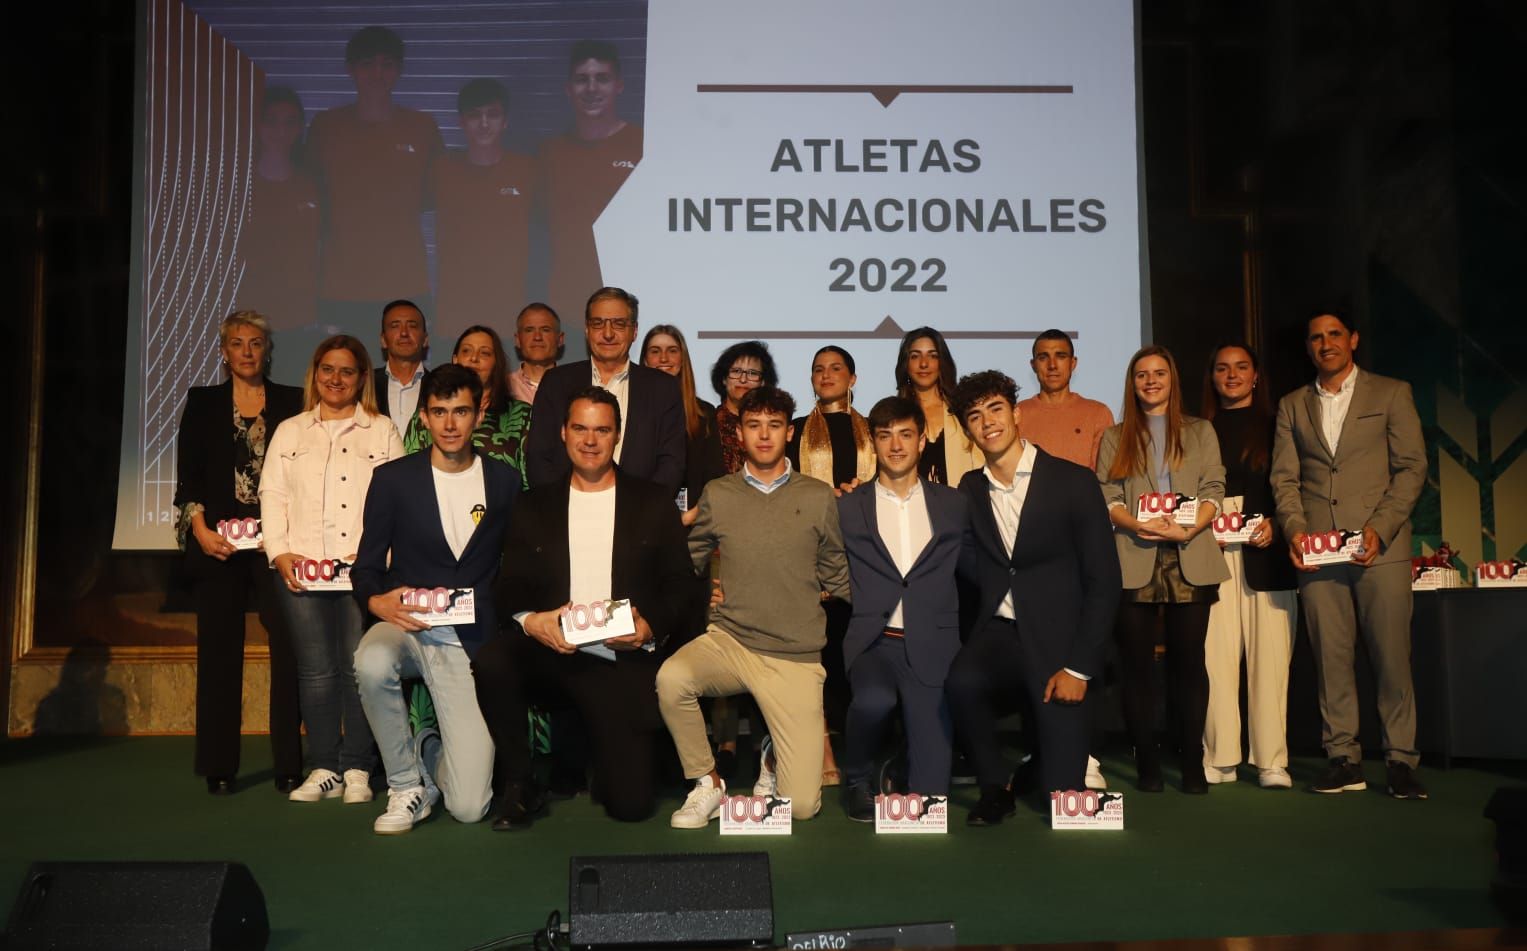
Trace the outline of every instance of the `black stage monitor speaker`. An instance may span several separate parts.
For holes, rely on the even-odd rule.
[[[257,951],[267,946],[269,928],[264,897],[249,870],[243,864],[216,862],[44,862],[31,865],[6,926],[10,949],[113,949],[119,951],[178,949]]]
[[[768,854],[759,852],[720,854],[690,854],[572,857],[570,864],[570,942],[575,948],[709,946],[769,946],[773,939],[772,893]]]

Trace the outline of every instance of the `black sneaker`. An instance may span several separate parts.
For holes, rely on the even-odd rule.
[[[1387,765],[1387,794],[1393,798],[1404,800],[1424,800],[1429,798],[1427,790],[1415,778],[1413,769],[1407,764],[1391,760]]]
[[[509,782],[495,808],[491,827],[493,831],[515,831],[529,828],[535,818],[545,807],[545,795],[531,782]]]
[[[852,821],[867,823],[875,820],[875,798],[873,792],[867,782],[861,781],[848,784],[844,789],[844,804],[845,812]]]
[[[1016,810],[1016,803],[1012,792],[999,786],[983,787],[978,803],[967,815],[967,826],[991,826],[1002,823],[1003,819],[1014,814]]]
[[[1349,791],[1361,791],[1366,789],[1367,785],[1359,765],[1351,762],[1343,757],[1332,757],[1329,762],[1329,768],[1310,786],[1311,790],[1318,793],[1333,794]]]

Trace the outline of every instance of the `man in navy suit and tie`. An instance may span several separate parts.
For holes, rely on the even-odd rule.
[[[679,383],[674,377],[631,361],[628,354],[638,332],[638,298],[619,287],[603,287],[592,294],[585,307],[585,332],[590,359],[554,367],[544,373],[537,391],[525,455],[529,486],[564,482],[574,469],[560,435],[568,407],[577,393],[592,385],[615,395],[623,427],[613,458],[624,474],[662,485],[674,498],[685,473],[687,437]]]
[[[926,443],[924,414],[916,402],[893,396],[879,401],[867,416],[877,461],[877,477],[838,499],[839,515],[849,566],[854,612],[842,645],[853,699],[846,716],[846,811],[854,821],[874,821],[873,764],[891,714],[900,701],[908,747],[908,791],[923,794],[948,794],[951,760],[952,723],[944,695],[944,681],[960,646],[956,568],[969,527],[968,502],[957,490],[918,478],[918,462]]]
[[[428,815],[443,793],[447,809],[461,822],[477,822],[486,815],[492,798],[493,743],[477,702],[469,659],[496,628],[492,591],[512,507],[520,489],[520,475],[510,466],[476,453],[470,438],[479,421],[483,387],[475,371],[450,363],[427,373],[421,381],[420,415],[432,438],[431,449],[383,465],[374,472],[365,502],[362,537],[351,575],[355,597],[378,622],[367,631],[355,654],[355,666],[362,704],[380,751],[389,786],[388,806],[373,824],[377,834],[403,834]],[[428,625],[418,616],[429,609],[405,604],[405,596],[418,588],[440,592],[453,603],[469,593],[475,605],[472,623]],[[401,686],[404,677],[421,677],[433,701],[440,728],[412,736]]]
[[[1092,471],[1052,456],[1018,436],[1017,383],[998,371],[984,371],[961,378],[952,401],[954,412],[986,459],[984,468],[966,473],[958,488],[970,505],[971,534],[960,558],[960,574],[980,590],[973,629],[950,669],[946,687],[953,716],[977,773],[981,797],[966,819],[973,826],[993,825],[1014,812],[1014,800],[997,736],[997,716],[1026,698],[1025,714],[1035,719],[1044,791],[1083,789],[1089,743],[1087,703],[1089,681],[1101,672],[1104,640],[1113,626],[1122,580],[1107,510]]]

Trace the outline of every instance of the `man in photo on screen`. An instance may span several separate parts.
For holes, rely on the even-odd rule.
[[[496,630],[492,586],[521,481],[512,467],[476,452],[470,438],[480,419],[483,386],[476,372],[450,363],[425,376],[420,415],[432,438],[431,449],[384,464],[374,472],[366,497],[360,548],[352,574],[355,598],[375,620],[355,650],[354,665],[362,704],[388,776],[388,807],[373,823],[377,834],[403,834],[429,815],[442,794],[447,808],[458,821],[476,823],[486,814],[492,798],[493,742],[477,702],[469,659]],[[413,589],[450,592],[451,599],[470,591],[474,608],[474,623],[427,625],[403,598]],[[420,677],[430,693],[438,726],[412,736],[402,680],[409,677]]]
[[[514,346],[519,365],[509,376],[511,393],[515,400],[533,404],[544,374],[557,365],[565,352],[565,336],[557,312],[544,302],[532,302],[524,307],[517,317]]]
[[[399,296],[427,303],[430,294],[421,216],[426,209],[426,179],[431,164],[444,147],[433,117],[394,102],[394,89],[404,69],[404,45],[399,35],[386,27],[370,26],[357,31],[346,44],[345,68],[356,89],[356,101],[318,113],[313,122],[306,157],[319,180],[325,215],[321,260],[319,320],[331,332],[342,332],[363,338],[381,303]]]
[[[824,735],[822,650],[826,644],[826,597],[851,598],[850,582],[835,496],[830,485],[792,470],[786,456],[795,404],[790,395],[771,386],[748,391],[739,405],[745,462],[738,472],[707,482],[689,538],[689,552],[697,575],[709,574],[712,553],[719,551],[718,577],[722,597],[713,607],[708,628],[666,660],[657,677],[659,704],[686,778],[696,783],[670,821],[673,828],[700,829],[717,817],[726,787],[717,770],[698,699],[751,693],[768,726],[770,736],[753,795],[791,798],[793,819],[810,819],[820,810]]]
[[[428,352],[428,336],[424,315],[418,306],[410,300],[389,301],[382,309],[380,344],[383,363],[375,371],[375,390],[379,413],[390,418],[401,434],[408,432],[408,425],[419,405],[420,384],[425,373],[423,364]]]
[[[569,53],[567,80],[564,89],[572,111],[573,129],[543,142],[538,154],[550,246],[548,301],[561,314],[577,313],[590,289],[604,285],[593,230],[596,220],[642,158],[643,140],[642,128],[621,118],[617,108],[625,87],[620,56],[613,42],[585,40],[575,43]]]
[[[535,193],[535,166],[530,157],[505,150],[502,139],[508,126],[509,92],[502,83],[492,79],[473,79],[462,86],[457,97],[458,116],[467,144],[465,151],[454,151],[438,155],[431,168],[430,181],[436,216],[437,297],[434,312],[436,337],[453,340],[470,325],[493,326],[502,316],[505,301],[517,304],[524,300],[529,250],[529,220]]]

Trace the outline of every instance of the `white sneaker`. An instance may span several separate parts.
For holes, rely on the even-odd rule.
[[[777,778],[775,770],[769,766],[769,761],[773,756],[773,746],[771,736],[765,734],[760,744],[760,757],[759,774],[752,791],[753,796],[773,797],[777,795]]]
[[[1233,783],[1237,781],[1237,772],[1235,767],[1219,767],[1204,765],[1205,781],[1210,784],[1218,784]]]
[[[344,779],[343,803],[352,804],[366,803],[372,801],[374,795],[370,785],[370,777],[368,772],[357,769],[345,770]]]
[[[326,769],[318,768],[309,773],[304,782],[289,794],[289,800],[295,802],[316,802],[320,800],[338,797],[344,793],[344,782],[338,774]]]
[[[1261,788],[1292,788],[1291,778],[1286,769],[1277,767],[1260,769],[1258,781]]]
[[[389,790],[386,810],[374,821],[373,828],[377,834],[401,834],[410,831],[414,825],[430,815],[434,803],[438,801],[438,791],[433,793],[424,786],[417,786],[409,789],[399,790]]]
[[[683,805],[671,815],[670,824],[673,828],[688,829],[701,829],[706,827],[710,821],[719,817],[721,805],[725,795],[725,781],[718,788],[712,781],[711,777],[707,775],[700,778],[688,794]]]
[[[1107,782],[1101,771],[1099,760],[1089,755],[1084,782],[1085,787],[1092,790],[1102,791],[1107,789]]]

